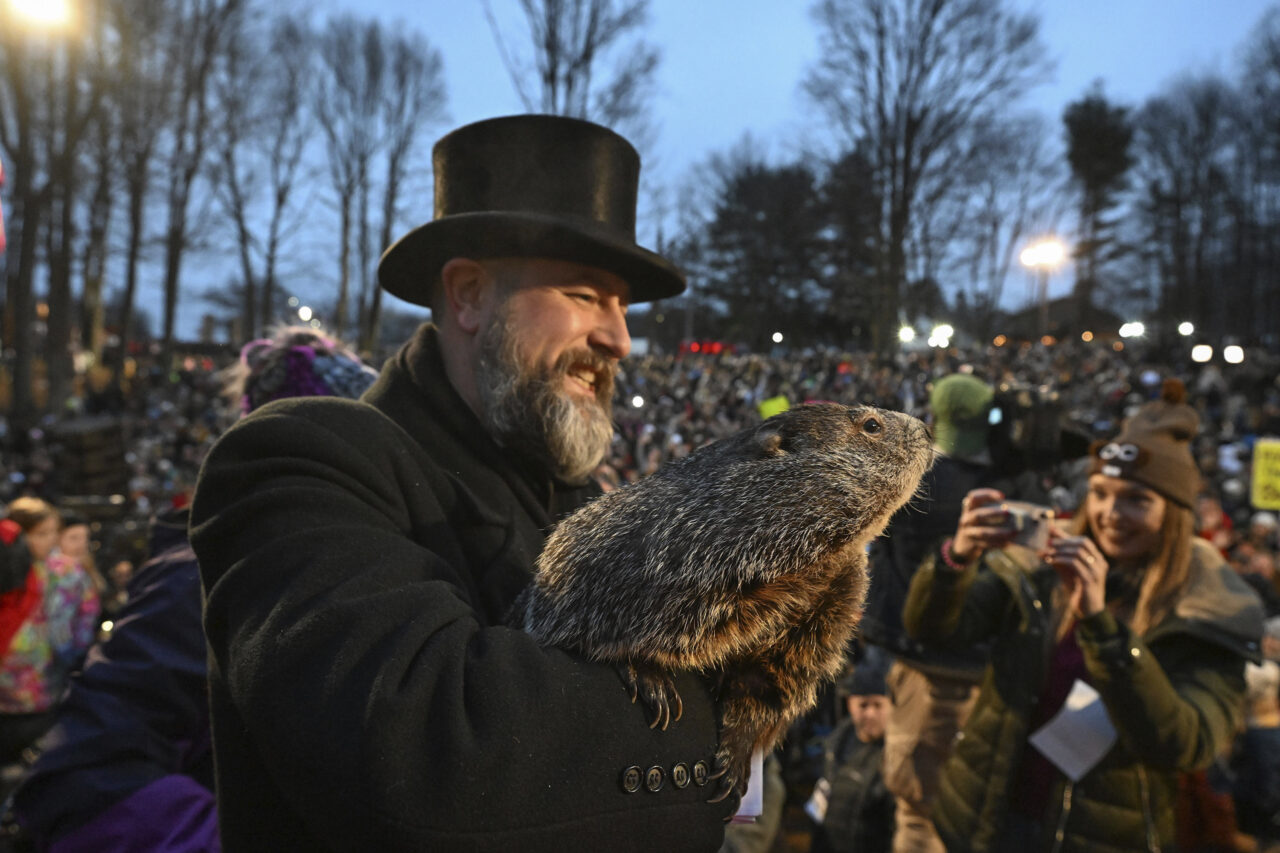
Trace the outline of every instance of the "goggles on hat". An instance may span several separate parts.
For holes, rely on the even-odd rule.
[[[1094,455],[1101,463],[1098,470],[1106,476],[1120,478],[1130,478],[1135,470],[1143,465],[1148,457],[1147,452],[1136,444],[1111,441],[1105,443],[1099,442],[1094,445]]]

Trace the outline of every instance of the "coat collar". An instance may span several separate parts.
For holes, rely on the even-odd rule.
[[[594,492],[588,487],[561,482],[539,461],[500,447],[448,379],[441,354],[439,332],[432,323],[423,324],[383,369],[379,379],[364,396],[364,400],[380,409],[407,430],[424,449],[444,467],[450,467],[447,448],[461,445],[475,459],[500,475],[540,527],[547,528],[564,513],[575,508]]]

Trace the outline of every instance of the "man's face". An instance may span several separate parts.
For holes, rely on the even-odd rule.
[[[847,700],[847,705],[858,739],[868,743],[882,738],[885,733],[887,719],[891,706],[887,696],[875,694],[849,696]]]
[[[507,259],[484,264],[496,287],[493,307],[481,332],[477,379],[486,424],[502,444],[545,455],[561,478],[578,481],[589,475],[606,452],[612,435],[611,401],[617,362],[631,350],[625,319],[629,288],[620,277],[591,267],[543,259]]]

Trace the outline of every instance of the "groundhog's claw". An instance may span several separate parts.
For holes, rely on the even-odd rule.
[[[671,722],[681,718],[683,711],[682,701],[675,687],[674,681],[669,673],[654,665],[645,663],[628,662],[622,671],[623,679],[629,689],[632,703],[641,701],[651,715],[650,729],[660,727],[665,731]],[[672,708],[673,704],[675,709],[673,717]]]

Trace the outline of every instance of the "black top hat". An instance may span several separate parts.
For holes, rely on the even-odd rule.
[[[433,150],[435,185],[434,219],[405,235],[383,253],[377,274],[385,290],[406,301],[426,306],[441,268],[450,258],[541,257],[572,261],[612,272],[628,281],[632,303],[676,295],[684,290],[685,278],[672,263],[635,243],[635,210],[640,163],[638,153],[625,139],[607,128],[582,120],[550,115],[519,115],[482,121],[456,129],[438,141]]]

